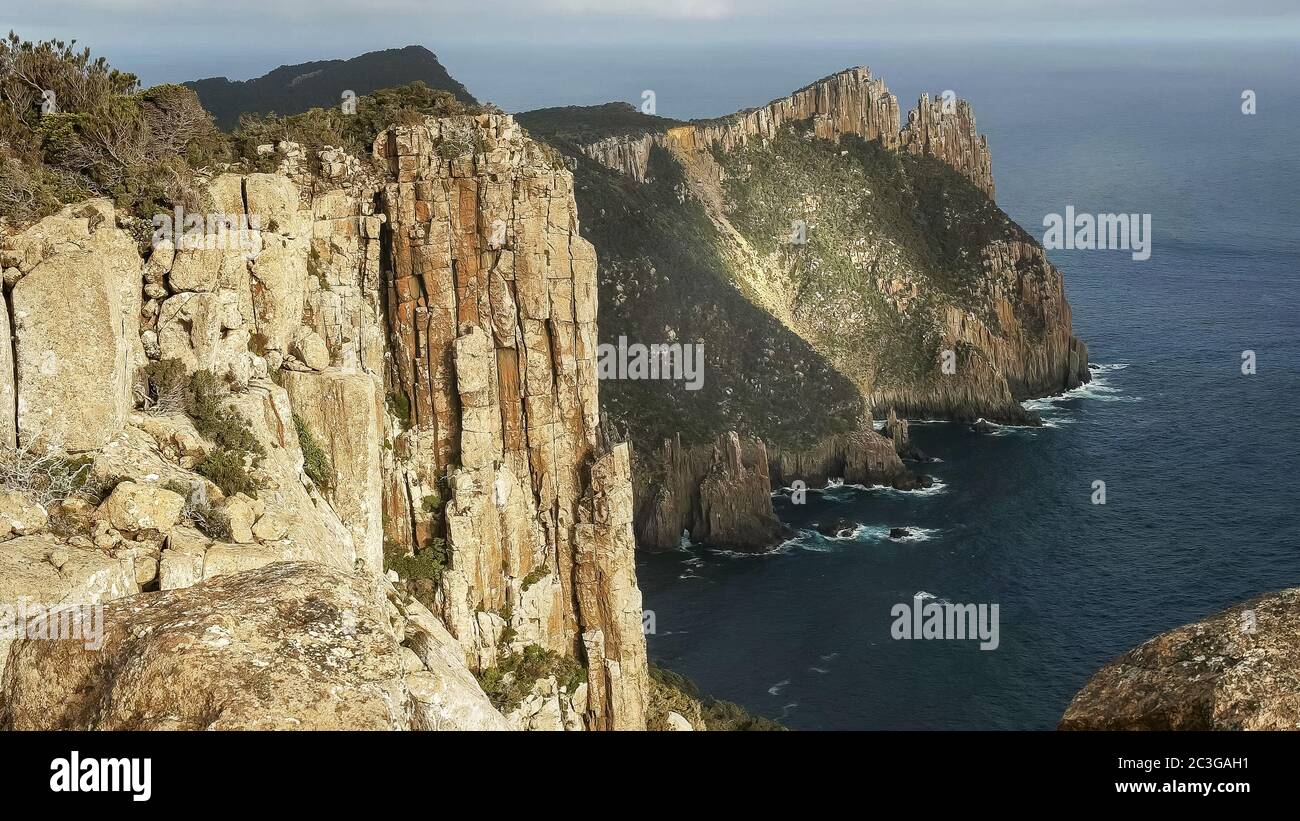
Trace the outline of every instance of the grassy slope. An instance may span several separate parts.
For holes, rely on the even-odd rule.
[[[657,148],[651,153],[651,183],[640,184],[584,158],[576,158],[576,190],[583,235],[595,244],[600,258],[600,336],[605,343],[624,335],[632,342],[666,342],[674,330],[679,341],[703,341],[705,348],[705,379],[702,391],[686,391],[680,382],[611,380],[602,383],[602,404],[613,420],[629,429],[638,444],[652,444],[679,431],[687,442],[708,441],[724,430],[734,429],[792,447],[809,445],[832,433],[853,428],[860,408],[855,389],[804,341],[745,299],[734,287],[719,252],[716,230],[696,201],[680,202],[676,191],[682,181],[681,170],[666,152]]]
[[[850,136],[837,143],[814,139],[800,126],[789,126],[765,146],[754,144],[729,154],[715,154],[726,170],[725,193],[733,208],[728,218],[761,255],[770,255],[795,283],[795,318],[825,350],[834,351],[847,373],[860,369],[879,387],[906,388],[933,377],[938,366],[938,311],[944,304],[958,304],[981,315],[994,328],[998,324],[981,286],[980,247],[996,238],[1023,238],[1023,231],[962,176],[937,160],[908,156]],[[878,277],[918,283],[919,294],[902,314],[887,302],[875,281]],[[808,223],[806,245],[788,243],[792,219]]]

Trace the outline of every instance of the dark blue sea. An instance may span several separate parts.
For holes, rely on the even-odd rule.
[[[973,102],[980,127],[992,144],[999,204],[1039,238],[1045,214],[1065,211],[1151,213],[1152,256],[1139,262],[1123,251],[1056,251],[1049,254],[1065,275],[1077,333],[1089,343],[1097,379],[1083,390],[1033,404],[1048,426],[987,432],[956,424],[914,424],[914,441],[939,461],[925,467],[942,485],[925,493],[842,487],[811,493],[802,507],[778,498],[778,513],[795,528],[842,515],[862,525],[852,539],[830,540],[808,532],[773,555],[734,556],[697,548],[640,559],[640,582],[657,630],[648,640],[653,661],[691,677],[702,689],[796,728],[1053,728],[1072,696],[1098,667],[1152,636],[1263,592],[1300,584],[1300,433],[1300,150],[1300,48],[1239,42],[1007,48],[975,45],[916,53],[862,45],[790,61],[788,52],[730,55],[748,70],[727,71],[727,55],[695,58],[701,80],[675,94],[671,82],[620,71],[617,56],[591,96],[609,98],[616,79],[634,90],[659,86],[660,114],[702,117],[761,102],[848,64],[871,64],[909,104],[918,91],[952,89]],[[890,608],[920,593],[953,603],[998,603],[1000,647],[982,652],[974,642],[892,640]],[[916,539],[898,543],[885,538],[891,525],[918,529]],[[1256,92],[1257,114],[1240,111],[1244,89]],[[1092,504],[1095,480],[1106,482],[1106,505]],[[1255,351],[1257,373],[1241,373],[1245,350]]]

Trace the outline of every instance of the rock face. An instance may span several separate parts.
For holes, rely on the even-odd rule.
[[[770,450],[769,462],[773,482],[780,486],[790,486],[793,481],[801,480],[809,487],[823,487],[833,479],[840,479],[847,483],[864,485],[893,484],[895,480],[908,474],[891,441],[872,431],[865,430],[832,438],[811,449],[793,452],[774,448]]]
[[[65,544],[49,533],[16,538],[0,543],[0,611],[5,629],[0,631],[0,675],[5,671],[11,644],[20,625],[31,622],[23,619],[26,612],[74,605],[92,605],[134,595],[140,591],[134,557],[115,558],[89,545],[78,547]]]
[[[401,612],[384,597],[373,576],[348,574],[311,563],[287,563],[227,576],[183,590],[139,595],[107,605],[104,616],[102,649],[88,649],[84,642],[22,639],[15,644],[3,682],[0,728],[11,729],[199,730],[262,729],[402,729],[435,725],[456,726],[477,707],[482,717],[492,710],[472,679],[447,675],[443,669],[406,671],[402,655],[406,626]],[[435,657],[439,638],[420,632],[428,656]],[[413,677],[422,700],[418,701],[407,681]]]
[[[646,183],[651,151],[654,146],[664,142],[663,135],[646,133],[641,135],[621,135],[604,138],[588,144],[581,145],[580,150],[590,158],[641,183]]]
[[[330,148],[309,156],[296,144],[280,143],[262,152],[279,160],[278,173],[221,173],[205,179],[220,226],[249,226],[195,243],[158,233],[145,251],[127,231],[144,225],[102,201],[74,207],[0,241],[7,301],[14,317],[15,349],[0,346],[0,434],[8,448],[48,446],[85,453],[88,487],[105,486],[105,502],[49,529],[15,496],[0,546],[20,569],[14,578],[68,602],[131,596],[132,617],[144,621],[195,587],[292,561],[376,579],[417,548],[435,556],[433,611],[401,656],[423,658],[410,675],[410,716],[380,674],[347,722],[357,726],[463,727],[548,726],[535,714],[508,721],[483,701],[464,700],[465,686],[504,655],[535,644],[588,668],[581,698],[570,692],[560,724],[567,729],[643,729],[647,679],[640,594],[635,581],[629,448],[608,442],[600,427],[595,365],[595,249],[578,235],[572,178],[557,155],[528,139],[507,115],[437,118],[387,131],[376,143],[378,168]],[[235,456],[252,488],[228,493],[205,473],[204,461],[225,447],[183,414],[178,398],[153,397],[143,366],[173,359],[188,376],[207,370],[223,388],[222,410],[265,451],[258,458]],[[197,726],[204,718],[165,701],[184,694],[164,692],[157,707],[181,726]],[[96,555],[96,581],[56,571]],[[259,601],[268,608],[291,592],[277,582]],[[117,727],[127,719],[106,713],[93,721]],[[76,305],[78,322],[53,321]],[[268,702],[248,702],[247,723]]]
[[[934,157],[943,161],[968,178],[992,200],[994,196],[991,159],[986,138],[977,133],[972,109],[968,102],[951,97],[932,100],[923,93],[916,108],[909,112],[907,123],[900,135],[902,148],[910,153]]]
[[[318,373],[285,371],[284,381],[294,412],[303,421],[327,456],[334,473],[332,486],[321,489],[351,535],[358,551],[373,568],[383,568],[382,494],[383,490],[382,465],[376,450],[384,440],[385,421],[379,382],[368,374],[331,369]]]
[[[855,67],[831,75],[767,105],[716,120],[693,124],[692,148],[705,149],[715,144],[724,150],[732,150],[755,138],[770,138],[787,122],[812,121],[814,132],[819,138],[837,140],[841,135],[852,134],[867,140],[881,140],[886,147],[897,148],[899,137],[899,108],[896,98],[887,89],[882,79],[873,77],[868,67]]]
[[[1206,619],[1157,636],[1098,671],[1072,700],[1060,723],[1060,729],[1133,730],[1300,730],[1300,588],[1292,588],[1239,604]]]
[[[900,460],[925,460],[907,439],[906,418],[1039,424],[1021,401],[1071,389],[1089,380],[1087,347],[1074,335],[1062,277],[1035,240],[995,205],[990,153],[968,103],[953,96],[922,97],[903,125],[895,96],[864,67],[834,74],[773,103],[714,120],[679,124],[608,107],[520,114],[524,124],[568,154],[578,180],[584,228],[602,254],[602,341],[680,339],[701,342],[707,351],[707,387],[698,393],[641,390],[618,383],[607,390],[611,420],[631,431],[648,470],[645,490],[638,486],[637,529],[641,546],[669,550],[695,522],[704,472],[715,438],[732,429],[764,442],[772,484],[819,487],[832,480],[918,490],[933,482],[908,470]],[[770,504],[732,493],[727,504],[741,507],[758,531],[770,517]],[[654,459],[658,443],[678,435],[695,456]],[[728,282],[747,304],[740,308],[699,283]],[[597,163],[641,182],[633,194]],[[821,407],[802,403],[805,392],[825,399]],[[771,319],[760,340],[745,332]],[[872,425],[887,419],[884,437]],[[806,356],[790,337],[812,350]]]
[[[637,544],[648,551],[677,549],[685,535],[694,543],[733,550],[762,551],[775,547],[793,534],[776,518],[771,501],[771,481],[766,448],[761,440],[750,443],[746,450],[735,431],[721,436],[712,446],[689,447],[682,444],[680,437],[665,441],[660,451],[649,456],[638,475]]]
[[[646,678],[639,594],[632,569],[631,488],[626,448],[601,446],[596,374],[596,266],[594,248],[579,236],[571,175],[557,155],[526,138],[510,116],[487,114],[427,120],[423,125],[393,127],[376,141],[375,149],[394,179],[382,192],[393,271],[386,287],[392,360],[388,378],[411,427],[399,433],[386,485],[387,539],[396,548],[422,548],[443,539],[450,560],[437,585],[437,612],[477,670],[490,667],[501,652],[531,644],[585,660],[590,673],[587,727],[643,727]],[[508,645],[500,640],[507,630],[515,636]]]
[[[131,236],[116,227],[114,208],[108,200],[95,200],[85,205],[68,207],[4,242],[3,265],[16,268],[21,277],[8,295],[14,320],[17,436],[22,445],[40,441],[73,451],[96,449],[104,444],[123,426],[130,408],[134,369],[143,362],[139,335],[140,287],[140,258]],[[76,321],[69,321],[68,306],[76,306]]]
[[[868,141],[879,141],[883,147],[939,159],[964,175],[991,199],[995,194],[987,139],[977,133],[970,103],[953,97],[931,99],[923,94],[916,108],[909,112],[906,126],[900,127],[900,106],[881,78],[874,77],[865,65],[838,72],[768,104],[714,120],[698,121],[661,132],[610,136],[580,146],[580,150],[589,157],[640,182],[645,182],[651,149],[653,145],[674,146],[693,151],[706,151],[713,147],[730,152],[751,142],[772,139],[785,124],[810,121],[815,137],[837,141],[844,135],[854,135]]]

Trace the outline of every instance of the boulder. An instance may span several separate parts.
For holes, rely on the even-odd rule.
[[[933,478],[927,475],[913,473],[909,471],[905,471],[894,478],[892,482],[892,487],[897,490],[906,491],[925,489],[933,487]]]
[[[14,633],[9,627],[16,627],[20,611],[74,604],[95,604],[139,593],[133,559],[112,557],[92,547],[83,548],[61,543],[51,535],[17,537],[0,544],[0,673],[3,673]]]
[[[826,522],[815,522],[812,527],[821,535],[832,538],[844,538],[851,535],[859,525],[854,521],[841,516]]]
[[[1071,701],[1060,723],[1059,729],[1132,730],[1300,730],[1300,588],[1291,588],[1240,604],[1205,619],[1159,635],[1100,669]]]
[[[93,729],[116,730],[177,729],[404,729],[410,725],[399,637],[393,633],[391,609],[362,577],[310,563],[279,563],[258,570],[226,576],[180,590],[144,594],[106,605],[102,649],[93,652],[77,642],[18,640],[11,651],[11,664],[4,681],[0,726],[5,729]]]
[[[320,335],[310,330],[306,330],[296,338],[292,352],[303,364],[315,371],[322,371],[330,365],[330,354],[325,342]]]
[[[23,535],[35,534],[45,528],[49,518],[46,509],[20,492],[9,490],[0,490],[0,539],[12,533]]]
[[[231,537],[236,543],[245,544],[250,544],[257,541],[252,530],[257,517],[254,501],[240,493],[229,499],[223,504],[223,509],[229,520],[231,531]]]
[[[135,533],[143,531],[167,532],[178,522],[185,505],[185,497],[154,484],[125,481],[118,484],[96,512],[96,518],[107,522],[115,529],[124,533]]]
[[[666,717],[667,730],[672,731],[694,731],[694,728],[686,718],[677,712],[669,711]]]

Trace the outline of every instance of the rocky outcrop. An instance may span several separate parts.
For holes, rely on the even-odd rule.
[[[736,432],[727,432],[711,445],[683,446],[680,436],[664,441],[661,449],[639,461],[637,480],[637,543],[641,548],[656,551],[677,549],[685,538],[696,544],[741,551],[763,551],[777,546],[792,534],[773,513],[767,449],[761,439],[744,444]]]
[[[1292,588],[1239,604],[1203,620],[1159,635],[1102,668],[1071,701],[1060,723],[1060,729],[1139,730],[1300,730],[1300,588]]]
[[[814,134],[821,139],[836,140],[842,135],[852,134],[869,141],[878,140],[887,148],[896,148],[899,143],[899,108],[895,96],[887,90],[883,80],[873,77],[868,67],[855,67],[831,75],[766,105],[715,120],[692,123],[690,132],[674,130],[671,140],[703,151],[715,145],[727,152],[744,145],[750,140],[772,138],[785,123],[811,121]]]
[[[282,376],[294,412],[305,425],[328,458],[333,474],[330,486],[316,489],[325,496],[351,535],[357,551],[374,568],[383,568],[382,494],[383,490],[382,464],[377,451],[385,439],[385,419],[379,381],[364,372],[328,369],[318,373],[287,371]]]
[[[4,240],[1,262],[15,280],[8,295],[13,321],[13,370],[4,376],[16,387],[16,428],[20,445],[40,443],[75,452],[102,447],[124,425],[130,408],[134,370],[144,361],[139,334],[140,288],[140,258],[133,238],[117,227],[114,208],[109,200],[94,200],[86,204],[69,207]],[[75,306],[76,321],[69,321],[69,306]]]
[[[923,94],[915,108],[909,112],[906,126],[901,130],[900,141],[902,149],[917,155],[934,157],[944,162],[969,179],[992,200],[994,195],[991,158],[986,137],[977,134],[973,112],[969,103],[954,97],[931,99],[928,94]]]
[[[611,169],[622,173],[640,183],[647,181],[651,150],[655,145],[664,143],[663,134],[650,133],[636,135],[617,135],[604,138],[588,144],[579,145],[579,148],[585,155]]]
[[[586,726],[594,728],[642,727],[646,680],[639,593],[632,570],[631,490],[625,446],[606,449],[601,443],[596,375],[596,269],[594,248],[579,236],[571,175],[555,153],[528,139],[509,115],[486,114],[443,118],[390,129],[376,141],[375,150],[393,178],[381,194],[392,269],[386,296],[391,360],[389,383],[409,427],[397,433],[385,489],[386,536],[393,549],[424,550],[445,543],[448,564],[438,580],[434,607],[477,671],[490,667],[503,652],[532,644],[585,661],[590,675]]]
[[[702,120],[658,131],[605,137],[579,146],[583,154],[642,183],[646,181],[650,151],[654,144],[688,151],[735,150],[751,142],[773,139],[785,124],[808,122],[815,137],[837,142],[843,135],[853,135],[868,141],[878,141],[883,147],[936,158],[954,168],[993,200],[994,192],[991,159],[986,138],[977,133],[970,103],[954,97],[932,99],[923,94],[916,108],[909,112],[906,125],[900,127],[900,109],[896,96],[866,67],[855,67],[833,74],[766,105],[713,120]]]
[[[892,407],[886,418],[882,434],[893,443],[894,448],[900,459],[921,462],[928,461],[928,457],[916,446],[910,440],[908,420],[899,417]]]
[[[528,140],[508,116],[451,117],[390,130],[377,143],[378,171],[335,149],[310,157],[292,142],[264,148],[280,161],[277,174],[222,172],[208,179],[217,236],[156,235],[148,248],[137,244],[143,225],[102,201],[76,206],[3,240],[4,277],[17,340],[10,368],[0,367],[0,432],[14,446],[85,451],[82,482],[112,490],[102,506],[45,534],[44,508],[15,495],[0,552],[12,559],[14,579],[58,603],[129,596],[138,610],[174,600],[136,595],[143,589],[174,595],[290,560],[379,579],[388,557],[439,546],[436,616],[425,614],[406,654],[423,658],[409,678],[411,727],[510,726],[498,712],[457,695],[502,654],[536,644],[588,667],[582,696],[566,695],[564,728],[643,728],[647,685],[640,594],[635,581],[629,448],[609,444],[600,433],[595,374],[595,254],[578,234],[571,176],[555,154]],[[219,402],[263,453],[236,457],[256,491],[227,494],[201,473],[205,460],[223,447],[182,414],[180,396],[154,396],[141,366],[173,359],[189,375],[205,370],[231,391]],[[372,700],[346,720],[359,726],[399,726],[407,719]],[[95,581],[56,568],[102,554]],[[54,324],[47,318],[86,304],[85,322]],[[547,726],[537,715],[525,715],[511,726]],[[284,591],[274,584],[262,603],[275,603]]]
[[[3,680],[0,726],[6,729],[149,730],[482,728],[505,725],[471,677],[438,655],[448,642],[424,617],[411,630],[412,640],[424,653],[405,649],[409,621],[372,575],[339,572],[314,563],[287,563],[227,576],[182,590],[133,596],[104,607],[102,646],[91,650],[84,642],[21,639],[15,643]]]
[[[900,480],[908,479],[910,474],[903,465],[892,441],[873,431],[863,430],[831,438],[810,449],[795,451],[773,448],[769,449],[769,461],[772,480],[778,487],[789,487],[795,480],[803,481],[808,488],[825,487],[833,478],[850,484],[875,485],[882,484],[891,485]]]
[[[0,675],[5,672],[10,646],[19,631],[34,623],[28,614],[35,618],[42,613],[62,607],[99,604],[140,593],[135,556],[124,555],[119,558],[97,549],[88,542],[81,546],[68,545],[50,533],[14,538],[0,543]]]

